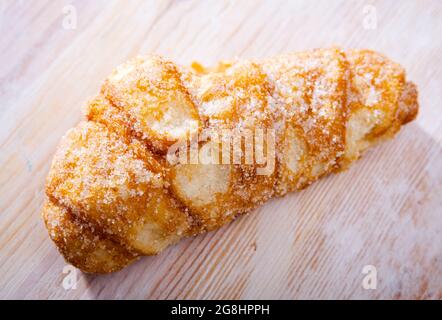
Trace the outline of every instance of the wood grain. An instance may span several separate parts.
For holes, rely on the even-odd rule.
[[[309,298],[442,298],[442,92],[440,88],[442,81],[442,3],[436,0],[414,1],[200,1],[21,1],[2,1],[0,5],[0,95],[2,103],[0,107],[0,298],[84,299],[99,298],[284,298],[288,299]],[[224,58],[264,57],[280,53],[332,46],[370,48],[384,53],[404,66],[410,79],[419,86],[421,108],[417,121],[405,127],[396,138],[372,150],[349,170],[341,174],[327,177],[306,190],[269,203],[252,213],[215,232],[185,240],[158,256],[145,258],[120,272],[105,276],[91,276],[78,272],[77,289],[66,290],[63,286],[65,263],[50,240],[40,218],[44,181],[53,154],[60,137],[81,118],[80,107],[96,93],[102,81],[116,65],[137,54],[158,53],[185,65],[196,59],[208,65]],[[377,269],[377,290],[365,290],[362,286],[364,265],[374,265]],[[62,8],[71,3],[77,12],[77,27],[72,30],[62,27],[66,16]],[[375,29],[364,28],[368,4],[376,9],[377,25]]]

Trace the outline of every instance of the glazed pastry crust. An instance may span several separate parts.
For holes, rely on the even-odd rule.
[[[158,56],[138,57],[118,67],[104,83],[100,92],[85,108],[86,119],[68,132],[62,140],[54,158],[46,183],[46,201],[42,214],[51,237],[67,261],[86,272],[104,273],[119,270],[140,256],[156,254],[184,237],[215,229],[227,223],[239,215],[250,211],[271,198],[304,188],[322,176],[345,169],[369,147],[379,141],[393,136],[402,125],[414,119],[418,111],[417,90],[413,83],[407,82],[403,68],[380,54],[367,50],[344,51],[333,48],[284,55],[263,60],[223,62],[217,67],[207,69],[196,63],[190,68],[179,66]],[[167,161],[167,152],[178,141],[194,137],[204,129],[229,129],[240,134],[258,129],[272,130],[275,141],[274,169],[267,175],[258,174],[261,165],[255,163],[221,164],[175,164]],[[214,141],[198,141],[200,147]]]

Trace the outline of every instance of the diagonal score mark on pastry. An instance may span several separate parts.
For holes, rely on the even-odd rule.
[[[158,56],[136,58],[118,67],[104,83],[101,92],[85,107],[86,119],[66,134],[57,150],[46,183],[46,202],[43,209],[43,216],[50,235],[67,261],[87,272],[105,273],[119,270],[140,256],[157,254],[182,238],[218,228],[243,213],[249,212],[267,200],[305,187],[322,176],[345,169],[370,146],[395,134],[402,125],[414,119],[418,110],[416,85],[406,80],[403,68],[380,54],[367,50],[344,51],[333,48],[284,55],[263,60],[226,62],[208,70],[196,64],[191,68],[179,66]],[[195,136],[201,129],[217,129],[252,130],[259,128],[275,130],[275,169],[267,175],[258,174],[258,164],[174,164],[167,161],[167,151],[177,141]]]

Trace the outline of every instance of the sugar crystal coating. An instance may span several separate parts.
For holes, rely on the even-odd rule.
[[[364,150],[379,141],[394,135],[402,125],[414,119],[418,110],[416,86],[405,79],[405,72],[399,65],[379,54],[368,50],[342,50],[331,48],[283,55],[263,60],[222,62],[215,68],[205,68],[196,62],[189,69],[157,56],[137,57],[118,67],[104,83],[100,92],[85,108],[86,119],[69,131],[62,140],[54,158],[46,183],[47,199],[43,209],[43,217],[50,235],[67,261],[87,272],[112,272],[120,269],[140,256],[156,254],[182,238],[218,228],[239,215],[250,211],[271,198],[304,188],[322,176],[345,169],[350,163],[359,158]],[[265,174],[258,173],[264,164],[255,162],[251,163],[195,164],[169,163],[166,152],[178,141],[190,139],[206,129],[231,130],[240,136],[247,132],[271,132],[276,147],[269,149],[270,139],[254,145],[256,150],[274,161],[272,170]],[[198,141],[198,148],[218,143],[211,138],[206,141]],[[245,155],[245,144],[240,144],[239,155]]]

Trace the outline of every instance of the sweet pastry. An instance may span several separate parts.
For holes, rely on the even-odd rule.
[[[218,228],[241,214],[249,212],[269,199],[304,188],[322,176],[345,169],[369,147],[395,134],[402,125],[414,119],[418,111],[417,90],[413,83],[407,82],[403,68],[380,54],[367,50],[343,50],[332,48],[284,55],[263,60],[221,62],[217,67],[207,69],[196,63],[187,68],[157,56],[138,57],[118,67],[104,83],[99,93],[85,108],[86,119],[66,134],[57,150],[46,183],[46,199],[42,214],[51,237],[67,261],[86,272],[103,273],[117,271],[142,255],[154,255],[183,238]]]

